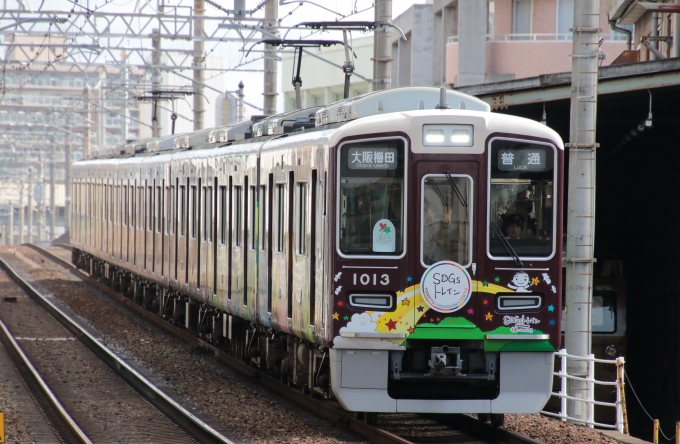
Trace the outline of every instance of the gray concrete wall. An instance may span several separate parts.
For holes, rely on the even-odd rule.
[[[484,83],[485,79],[486,57],[487,0],[466,0],[459,3],[458,13],[459,47],[459,73],[456,82],[456,86],[464,86]]]

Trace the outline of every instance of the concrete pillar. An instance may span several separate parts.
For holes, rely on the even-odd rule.
[[[24,243],[25,216],[24,201],[24,185],[23,180],[20,180],[19,191],[19,245]]]
[[[37,182],[39,186],[40,194],[39,199],[40,200],[36,199],[37,207],[37,220],[36,241],[39,245],[43,238],[44,212],[45,207],[44,202],[45,193],[43,177],[44,173],[43,162],[42,156],[41,155],[39,165],[39,170]]]
[[[70,231],[71,215],[71,146],[68,142],[65,147],[65,175],[64,179],[65,189],[65,202],[64,211],[65,227],[65,231]]]
[[[50,153],[50,214],[51,212],[50,225],[49,240],[51,241],[56,238],[56,192],[55,188],[56,186],[56,170],[54,152]]]
[[[32,168],[29,168],[28,193],[28,225],[27,242],[31,244],[33,240],[32,236],[33,228],[33,175]]]
[[[675,13],[677,14],[672,14],[673,28],[673,57],[680,57],[680,13]],[[680,0],[675,0],[675,4],[680,4]]]
[[[194,39],[194,46],[193,63],[195,68],[193,76],[194,80],[193,85],[193,108],[194,132],[204,128],[205,101],[205,97],[203,93],[204,71],[203,69],[205,65],[204,56],[204,41],[199,39]],[[204,37],[204,21],[201,17],[205,14],[204,4],[204,0],[194,0],[194,37]]]
[[[392,28],[387,26],[381,26],[374,29],[374,47],[373,70],[373,77],[375,81],[372,86],[374,90],[383,90],[391,88],[391,80],[392,58]],[[374,20],[377,22],[391,22],[392,18],[392,1],[376,2],[374,10]]]
[[[14,243],[14,208],[11,201],[9,203],[10,210],[9,215],[9,226],[7,231],[6,232],[7,237],[8,245],[13,245]]]
[[[152,84],[152,94],[154,98],[152,101],[152,137],[156,138],[160,136],[162,128],[161,123],[161,111],[155,96],[157,95],[161,88],[162,84],[162,79],[160,69],[153,69],[151,82]],[[161,64],[161,41],[159,29],[155,28],[152,31],[152,43],[153,47],[152,56],[152,65],[156,66]]]
[[[433,24],[434,20],[433,11],[433,6],[425,4],[423,5],[412,5],[413,15],[413,31],[410,38],[411,42],[410,86],[432,86],[433,54]]]
[[[455,87],[484,83],[486,68],[486,40],[487,18],[487,0],[467,0],[459,2],[458,19],[459,52],[458,67],[458,76],[455,83]]]
[[[278,67],[278,63],[275,59],[275,52],[276,48],[271,45],[266,45],[265,49],[264,74],[264,115],[271,115],[276,114],[277,110]],[[264,26],[267,33],[263,35],[264,40],[273,38],[271,34],[278,36],[278,8],[279,2],[272,0],[265,5],[265,21]]]

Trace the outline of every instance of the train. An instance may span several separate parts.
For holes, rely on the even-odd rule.
[[[375,423],[378,413],[473,413],[500,426],[506,413],[538,413],[546,403],[552,388],[553,354],[560,346],[562,294],[562,245],[564,144],[557,133],[536,121],[492,112],[485,101],[454,91],[420,86],[373,92],[328,104],[191,133],[106,147],[73,164],[71,229],[72,263],[153,311],[256,367],[266,369],[310,393],[334,399],[368,423]]]

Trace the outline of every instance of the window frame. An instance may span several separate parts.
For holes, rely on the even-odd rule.
[[[408,197],[409,189],[408,185],[409,181],[409,165],[408,156],[410,149],[408,140],[402,136],[392,136],[388,137],[380,137],[349,140],[338,145],[336,156],[336,225],[335,234],[336,252],[341,258],[362,259],[381,259],[396,260],[404,258],[408,251],[408,234],[409,230],[408,219],[406,212],[409,204]],[[404,166],[403,189],[403,204],[402,208],[403,228],[402,253],[398,255],[353,255],[348,255],[342,252],[340,248],[340,237],[341,197],[341,188],[340,184],[341,176],[341,158],[342,148],[346,145],[350,144],[367,143],[381,141],[393,141],[400,140],[403,144]]]
[[[475,185],[474,178],[468,174],[458,174],[450,173],[451,178],[461,177],[466,178],[470,181],[470,191],[467,196],[470,214],[469,219],[468,248],[468,262],[465,264],[458,264],[468,269],[472,265],[473,259],[474,248],[473,241],[473,232],[475,231],[474,220],[475,209],[474,206],[474,187]],[[424,194],[425,190],[425,180],[429,177],[442,178],[446,179],[446,174],[436,173],[422,175],[421,179],[420,194],[420,218],[421,222],[420,239],[420,263],[425,269],[430,268],[433,264],[426,265],[424,262],[424,232],[425,226],[423,222],[425,218]]]
[[[492,260],[499,261],[503,260],[510,261],[515,260],[510,256],[493,256],[490,251],[491,212],[489,211],[491,200],[491,186],[492,150],[491,148],[494,141],[499,140],[541,145],[545,146],[553,150],[553,172],[552,176],[553,190],[553,202],[552,253],[548,256],[539,257],[535,256],[526,256],[518,255],[521,260],[546,262],[552,260],[555,256],[557,248],[557,238],[559,235],[561,243],[561,233],[557,233],[557,187],[558,183],[557,170],[558,158],[559,150],[555,145],[549,142],[525,139],[518,137],[493,137],[488,140],[486,147],[487,151],[487,171],[486,180],[487,188],[486,211],[487,215],[486,220],[486,229],[485,233],[486,253],[487,257]]]

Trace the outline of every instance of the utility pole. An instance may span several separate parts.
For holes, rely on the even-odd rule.
[[[128,136],[128,128],[129,110],[128,103],[129,97],[128,92],[129,88],[128,81],[127,58],[127,51],[122,49],[121,54],[121,59],[123,74],[123,81],[124,85],[123,90],[123,106],[121,130],[123,137],[123,142],[127,144]]]
[[[203,84],[204,80],[204,69],[205,64],[204,55],[204,42],[199,38],[204,37],[204,21],[201,17],[205,14],[204,4],[204,0],[194,0],[194,37],[199,37],[194,39],[194,49],[193,62],[194,68],[193,97],[194,131],[200,130],[204,128],[204,115],[205,111],[204,104]]]
[[[25,216],[24,211],[25,213],[24,204],[24,198],[23,179],[21,179],[19,185],[19,215],[19,243],[20,245],[24,243]]]
[[[265,46],[264,61],[264,115],[271,115],[276,114],[277,110],[277,89],[278,73],[277,69],[278,63],[275,58],[274,46],[268,44]],[[262,37],[265,39],[271,39],[278,38],[278,1],[272,0],[265,5],[265,32]]]
[[[391,88],[391,76],[392,50],[392,29],[387,26],[380,26],[375,28],[374,35],[373,79],[374,77],[373,90],[385,90]],[[377,0],[374,10],[374,20],[377,22],[391,22],[392,18],[392,0]]]
[[[158,103],[162,81],[160,70],[154,67],[160,65],[161,61],[161,42],[159,29],[156,28],[152,30],[152,42],[153,46],[152,57],[152,65],[154,65],[152,72],[152,133],[152,137],[156,138],[160,137],[161,127]]]
[[[237,122],[240,122],[244,120],[244,85],[242,81],[240,81],[238,87],[238,93],[237,118]]]
[[[55,188],[56,174],[55,159],[54,150],[52,150],[50,154],[50,211],[51,215],[50,224],[49,240],[51,241],[56,238],[56,192]]]
[[[106,141],[105,137],[105,133],[106,105],[104,99],[105,99],[104,84],[106,76],[106,72],[103,67],[99,67],[99,80],[98,84],[99,94],[99,103],[102,108],[99,110],[101,111],[96,114],[100,117],[98,119],[99,127],[97,145],[98,145],[98,149],[104,146]]]
[[[14,210],[11,200],[9,203],[10,210],[9,215],[9,225],[7,233],[8,239],[7,238],[8,244],[9,245],[13,245],[14,243],[13,226],[14,228]]]
[[[33,214],[33,175],[32,168],[29,167],[28,195],[28,227],[27,242],[32,244],[32,236]]]
[[[39,196],[36,196],[37,210],[37,243],[41,243],[42,239],[44,219],[44,182],[43,178],[44,174],[43,167],[43,161],[42,156],[39,156],[39,170],[37,183],[39,192]]]
[[[65,231],[70,231],[71,203],[71,142],[68,142],[65,146],[65,151],[64,155],[65,159],[65,174],[64,178],[65,190],[65,202],[64,211],[65,227]]]
[[[570,130],[568,147],[569,151],[568,207],[567,226],[566,279],[565,345],[569,354],[586,357],[591,353],[591,318],[593,279],[595,216],[596,129],[600,0],[574,0],[574,9]],[[589,386],[586,382],[568,379],[569,396],[586,400]],[[572,358],[568,364],[568,375],[584,377],[588,374],[587,361]],[[587,411],[586,402],[568,400],[568,416],[585,420]]]

